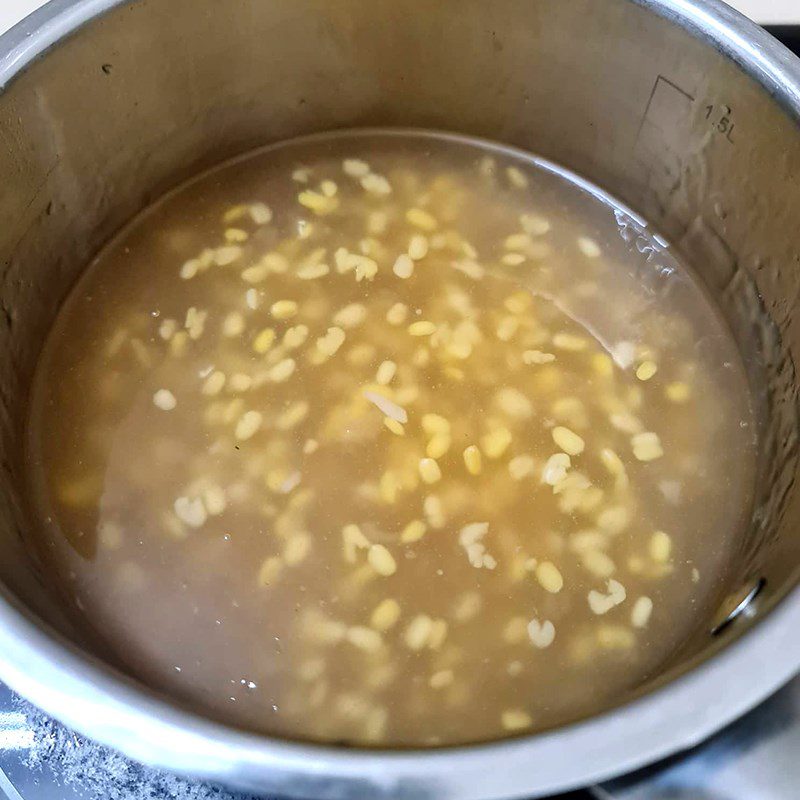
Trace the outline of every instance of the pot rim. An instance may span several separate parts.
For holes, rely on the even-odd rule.
[[[800,627],[800,587],[795,587],[763,619],[711,658],[637,699],[585,720],[532,735],[488,743],[429,750],[382,750],[348,749],[286,740],[240,730],[180,709],[146,687],[80,649],[23,607],[0,583],[0,679],[65,724],[140,761],[249,789],[270,788],[308,796],[425,796],[479,800],[562,791],[620,775],[697,744],[768,697],[800,670],[800,638],[791,634]],[[757,25],[717,0],[626,0],[670,20],[730,58],[773,97],[791,117],[800,122],[800,61]],[[0,37],[0,92],[35,59],[85,24],[128,0],[52,0]]]

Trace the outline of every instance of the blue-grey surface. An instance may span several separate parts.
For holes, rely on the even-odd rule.
[[[698,748],[657,767],[643,771],[595,790],[598,800],[797,800],[800,796],[800,676],[745,717],[729,727]]]

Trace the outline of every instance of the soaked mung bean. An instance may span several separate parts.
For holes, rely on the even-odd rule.
[[[40,551],[69,605],[130,673],[207,714],[250,729],[308,739],[382,745],[448,744],[524,733],[583,716],[621,700],[664,665],[714,600],[730,547],[749,510],[754,440],[748,396],[733,341],[696,281],[661,239],[596,189],[545,162],[485,144],[432,135],[348,134],[306,140],[254,153],[200,177],[155,203],[105,248],[69,296],[44,351],[33,395],[28,460]]]

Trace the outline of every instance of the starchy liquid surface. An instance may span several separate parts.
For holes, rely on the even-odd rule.
[[[28,463],[38,545],[60,591],[130,673],[213,717],[279,736],[384,746],[453,744],[528,732],[592,713],[633,691],[675,652],[714,597],[732,546],[749,513],[755,437],[746,385],[732,338],[695,280],[661,239],[596,189],[532,157],[468,140],[421,134],[363,133],[313,138],[253,153],[182,186],[141,215],[98,256],[65,303],[43,354],[32,400]]]

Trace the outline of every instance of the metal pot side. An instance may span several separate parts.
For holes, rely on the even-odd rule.
[[[762,700],[800,669],[798,570],[798,391],[794,352],[800,345],[800,224],[800,62],[753,24],[715,0],[339,0],[54,0],[0,39],[0,516],[0,678],[69,725],[143,762],[253,790],[301,798],[428,797],[474,800],[551,793],[625,772],[697,743]],[[91,255],[142,206],[193,172],[256,146],[310,132],[361,126],[423,127],[482,136],[530,150],[584,175],[642,214],[679,248],[699,273],[736,334],[758,406],[762,444],[759,487],[752,525],[736,551],[717,617],[698,620],[696,634],[639,696],[602,715],[538,735],[484,745],[424,751],[348,750],[281,741],[225,727],[175,706],[102,661],[47,591],[46,578],[28,547],[19,456],[27,393],[37,354],[62,299]]]

